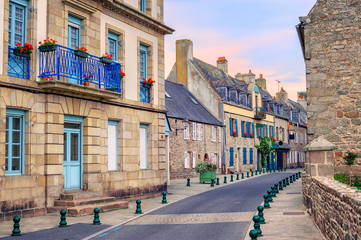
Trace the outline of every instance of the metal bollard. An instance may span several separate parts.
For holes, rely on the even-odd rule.
[[[99,216],[99,212],[100,212],[99,208],[95,208],[94,211],[94,216],[93,225],[101,225],[100,219]]]
[[[270,205],[268,199],[268,194],[266,194],[263,196],[264,200],[264,209],[269,208],[270,208]]]
[[[136,200],[136,209],[135,214],[143,214],[143,213],[141,209],[141,200],[137,199],[139,200]]]
[[[13,230],[11,236],[22,236],[20,228],[20,218],[19,216],[15,216],[13,219],[14,224],[13,226]]]
[[[227,176],[224,176],[224,182],[222,183],[227,184]]]
[[[256,214],[253,218],[254,225],[254,229],[258,231],[258,237],[262,237],[262,235],[263,237],[262,232],[260,228],[260,217],[257,215]]]
[[[271,190],[267,190],[268,198],[268,202],[273,202],[272,195],[272,191]]]
[[[210,187],[214,187],[214,179],[212,177]]]
[[[220,185],[219,180],[219,178],[215,179],[217,180],[216,183],[216,185]]]
[[[60,216],[61,214],[60,220],[61,220],[59,224],[59,227],[67,227],[66,216],[66,211],[67,210],[64,209],[60,210]]]
[[[187,178],[187,182],[186,186],[188,187],[192,186],[190,184],[190,178]]]
[[[260,205],[260,206],[257,207],[258,215],[260,218],[260,224],[266,224],[264,217],[263,211],[264,209],[264,207]]]
[[[166,194],[167,196],[167,194],[164,190],[162,193],[163,197],[162,200],[162,204],[167,204]],[[212,180],[213,180],[213,179],[212,178]]]

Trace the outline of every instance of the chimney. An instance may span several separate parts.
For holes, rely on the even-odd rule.
[[[297,101],[301,106],[302,104],[302,106],[305,110],[307,106],[307,97],[306,92],[297,92]]]
[[[177,82],[186,86],[187,88],[188,84],[188,60],[193,60],[193,43],[191,40],[187,39],[183,39],[181,40],[177,40],[176,43],[176,64]]]
[[[227,74],[228,74],[228,62],[225,57],[219,57],[217,61],[217,68],[218,68],[222,70]]]
[[[266,79],[263,78],[263,74],[260,74],[258,79],[255,80],[256,84],[257,85],[262,88],[262,89],[267,90]]]
[[[255,73],[254,75],[250,69],[249,72],[250,73],[240,74],[242,73],[237,73],[235,76],[236,79],[245,81],[248,84],[252,84],[254,82],[255,78]]]
[[[276,98],[282,100],[287,103],[288,101],[288,94],[283,88],[282,86],[280,91],[276,93]]]

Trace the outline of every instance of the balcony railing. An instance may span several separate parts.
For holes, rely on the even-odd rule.
[[[51,52],[39,52],[39,70],[40,74],[39,77],[44,77],[48,78],[52,76],[54,80],[58,80],[75,84],[92,86],[100,89],[114,91],[120,93],[121,91],[121,74],[120,76],[121,65],[115,61],[108,65],[101,62],[99,57],[89,54],[87,58],[82,58],[75,55],[74,50],[58,44],[56,50]]]
[[[266,112],[267,112],[266,108],[262,107],[257,107],[255,113],[255,119],[260,119],[258,120],[265,119],[266,117]]]
[[[18,78],[29,79],[29,68],[30,58],[28,57],[21,57],[14,54],[14,48],[8,47],[8,76],[16,77]]]
[[[150,95],[151,91],[150,93],[151,88],[148,85],[141,82],[140,83],[140,100],[141,102],[150,103]]]

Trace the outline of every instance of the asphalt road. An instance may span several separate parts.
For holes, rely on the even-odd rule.
[[[198,223],[195,221],[191,221],[187,224],[169,224],[163,221],[165,217],[170,219],[175,216],[185,217],[200,214],[206,216],[223,216],[223,219],[227,219],[227,215],[240,213],[247,213],[254,212],[259,204],[263,201],[263,196],[270,187],[285,177],[290,175],[290,173],[273,173],[226,186],[221,188],[199,194],[166,206],[143,217],[153,219],[153,224],[139,224],[132,222],[100,235],[94,239],[120,240],[118,239],[131,240],[201,240],[205,239],[210,240],[218,240],[222,239],[231,240],[235,239],[239,240],[244,238],[251,219],[241,219],[238,221],[224,221],[205,223]],[[159,218],[159,222],[154,222],[154,218]]]

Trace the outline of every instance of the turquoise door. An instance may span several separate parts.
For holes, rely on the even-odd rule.
[[[232,146],[230,149],[230,167],[234,166],[234,150]]]
[[[64,132],[64,161],[63,172],[65,180],[65,184],[64,189],[67,190],[77,189],[81,189],[81,171],[82,173],[81,164],[81,159],[82,153],[81,144],[82,146],[81,139],[81,124],[71,123],[65,123]]]

